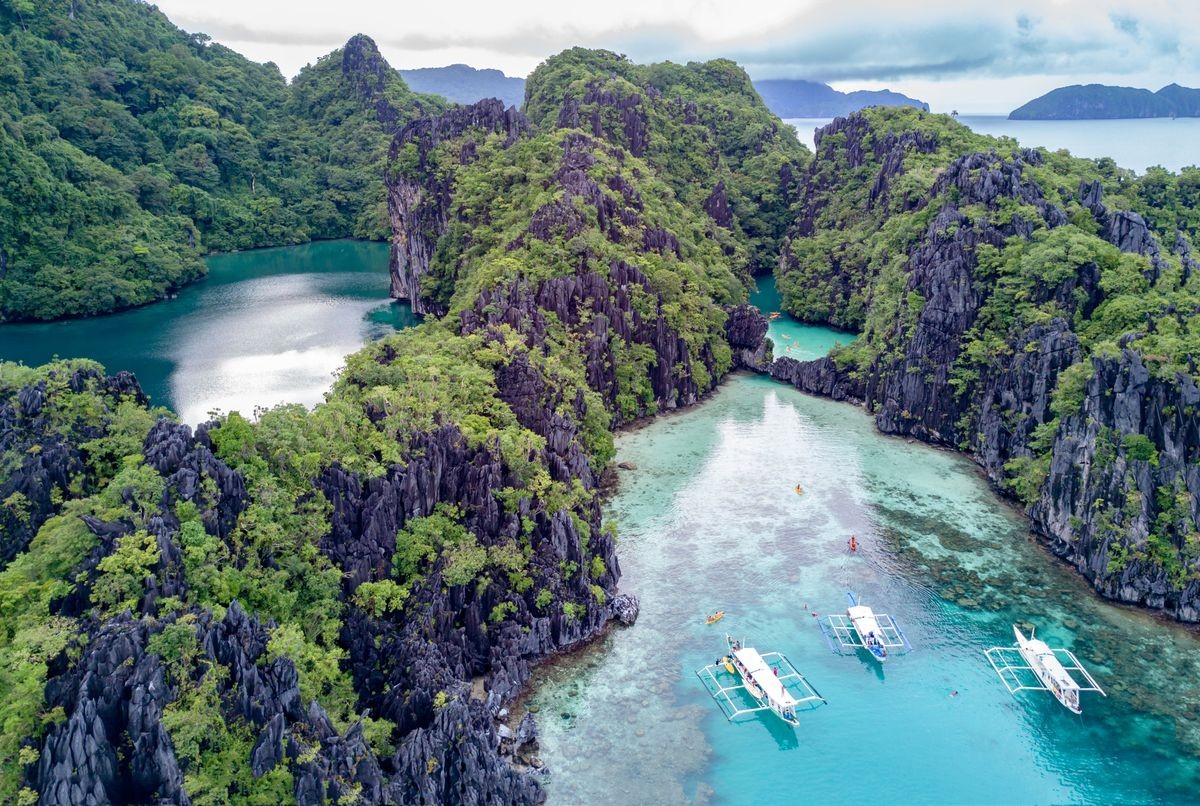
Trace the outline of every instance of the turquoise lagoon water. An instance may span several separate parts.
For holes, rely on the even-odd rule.
[[[1182,167],[1200,164],[1200,118],[1180,118],[1056,121],[1033,121],[1009,120],[1004,115],[977,115],[963,114],[957,119],[978,133],[1016,138],[1022,146],[1046,148],[1050,150],[1066,149],[1076,156],[1091,158],[1111,157],[1121,166],[1142,173],[1148,166],[1159,165],[1178,172]],[[805,118],[785,120],[796,128],[799,138],[812,149],[814,130],[829,123],[832,118]]]
[[[185,422],[198,423],[213,409],[251,414],[254,408],[283,402],[313,405],[321,400],[343,358],[369,340],[416,322],[408,305],[390,301],[387,245],[358,241],[331,241],[215,256],[208,259],[209,277],[182,289],[175,298],[116,314],[50,323],[0,324],[0,359],[39,364],[54,358],[88,357],[100,361],[109,372],[132,370],[154,403],[174,408]]]
[[[856,408],[806,396],[760,377],[735,376],[707,403],[618,437],[618,460],[632,462],[605,514],[620,524],[621,588],[641,597],[639,622],[540,670],[526,705],[538,714],[551,803],[894,803],[898,804],[1195,803],[1200,782],[1200,641],[1182,627],[1100,601],[1075,574],[1032,541],[1023,518],[994,495],[969,462],[954,454],[877,434],[868,415]],[[694,673],[721,653],[726,629],[761,650],[784,651],[829,701],[791,728],[766,713],[730,724]],[[1072,715],[1043,691],[1009,695],[981,653],[990,646],[1011,644],[1013,622],[1032,622],[1044,638],[1075,651],[1110,695],[1084,694],[1083,716]],[[845,609],[847,589],[898,619],[916,649],[881,666],[866,657],[832,655],[813,616]],[[723,621],[707,627],[704,615],[719,608],[728,612]],[[845,545],[853,533],[862,547],[852,556]]]
[[[773,344],[773,355],[777,357],[786,356],[800,360],[811,360],[826,355],[836,346],[849,343],[855,338],[855,334],[824,327],[805,325],[788,314],[782,312],[781,296],[775,285],[774,277],[768,274],[757,277],[755,289],[750,296],[750,302],[768,315],[777,314],[775,318],[769,319],[768,336]]]

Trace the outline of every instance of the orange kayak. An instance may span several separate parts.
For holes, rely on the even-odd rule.
[[[711,615],[706,618],[706,624],[711,624],[715,623],[725,616],[725,611],[718,611]]]

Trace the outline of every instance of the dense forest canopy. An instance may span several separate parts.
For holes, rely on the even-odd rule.
[[[0,4],[0,180],[0,318],[13,319],[93,314],[153,300],[204,274],[202,254],[336,237],[384,238],[389,230],[380,175],[390,135],[413,116],[445,107],[442,99],[411,94],[367,38],[359,37],[304,69],[289,86],[274,64],[256,64],[199,34],[181,32],[153,7],[135,0],[17,0]]]
[[[525,114],[492,101],[460,108],[411,94],[363,36],[284,83],[276,71],[176,29],[151,7],[131,0],[0,1],[0,125],[5,187],[0,216],[0,302],[6,317],[89,313],[152,299],[200,273],[202,252],[341,235],[390,236],[409,293],[431,313],[424,322],[354,353],[321,406],[278,406],[250,420],[234,412],[192,429],[147,406],[135,379],[78,359],[35,368],[0,362],[0,801],[537,803],[544,793],[509,762],[521,754],[493,721],[543,658],[596,637],[611,618],[630,618],[630,601],[619,594],[614,527],[601,521],[601,479],[613,456],[613,427],[700,400],[734,367],[824,373],[877,409],[880,427],[965,449],[1035,513],[1051,493],[1080,508],[1054,521],[1118,591],[1151,578],[1158,607],[1200,579],[1196,414],[1198,171],[1129,173],[1106,161],[1018,148],[917,109],[872,110],[836,121],[820,133],[815,158],[768,109],[735,63],[636,65],[612,52],[572,49],[549,59],[527,80]],[[767,358],[765,318],[744,304],[752,274],[772,267],[794,314],[863,333],[831,359],[799,367]],[[1154,392],[1116,419],[1109,373]],[[1107,488],[1071,495],[1079,450]]]
[[[80,799],[186,802],[537,802],[541,790],[497,754],[492,716],[528,677],[531,663],[595,636],[617,612],[615,530],[600,520],[599,479],[613,456],[612,426],[700,399],[735,365],[727,322],[747,316],[748,269],[781,234],[793,178],[808,158],[790,131],[765,111],[740,69],[717,64],[652,67],[659,83],[619,84],[641,134],[549,113],[538,123],[488,105],[425,118],[396,137],[387,171],[388,193],[423,190],[444,231],[404,235],[434,238],[434,256],[422,286],[447,312],[353,354],[326,401],[313,411],[285,405],[248,420],[235,412],[193,430],[147,405],[134,379],[78,360],[34,368],[0,363],[0,460],[3,464],[0,580],[0,799],[28,802]],[[374,149],[376,127],[402,127],[408,95],[363,40],[302,73],[284,98],[264,89],[263,114],[312,118],[312,133],[337,124]],[[276,143],[301,162],[330,141],[229,116],[212,100],[207,131],[237,124],[251,143]],[[586,94],[612,80],[600,66],[607,54],[564,54],[583,93],[584,113],[607,121],[605,105]],[[370,227],[384,188],[340,186],[357,208],[334,208],[341,225]],[[212,186],[171,185],[229,203],[256,196],[236,170],[225,185],[218,165]],[[249,150],[256,189],[286,186]],[[72,761],[70,747],[99,734],[106,737],[84,761]],[[346,129],[369,95],[374,121]],[[182,215],[201,238],[229,232]],[[757,215],[749,198],[767,199]]]
[[[1189,167],[1176,174],[1154,167],[1140,177],[1106,159],[1079,159],[1062,152],[1018,148],[1015,140],[978,135],[947,117],[903,109],[872,109],[835,122],[818,133],[817,150],[776,276],[786,309],[803,319],[859,330],[863,336],[833,355],[841,376],[876,413],[881,429],[912,434],[973,453],[995,481],[1028,506],[1037,527],[1099,587],[1113,597],[1185,609],[1200,577],[1200,487],[1194,470],[1200,455],[1196,383],[1200,378],[1200,268],[1193,245],[1200,229],[1200,169]]]
[[[640,66],[612,52],[572,48],[546,61],[527,79],[525,113],[536,126],[577,126],[615,141],[654,166],[680,199],[690,206],[703,209],[748,252],[749,268],[756,273],[771,270],[786,226],[800,171],[810,155],[791,129],[766,108],[746,73],[732,61],[722,59],[684,65],[667,62]]]

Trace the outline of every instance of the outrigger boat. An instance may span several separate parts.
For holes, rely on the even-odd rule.
[[[853,593],[847,592],[849,606],[845,614],[832,614],[818,619],[818,624],[834,654],[845,654],[846,650],[866,649],[874,659],[882,663],[889,657],[888,649],[910,651],[912,646],[896,621],[888,614],[877,614],[869,607],[858,602]]]
[[[1013,695],[1022,690],[1049,690],[1059,702],[1075,714],[1081,714],[1079,694],[1086,691],[1093,691],[1107,696],[1071,651],[1061,648],[1051,648],[1043,641],[1034,637],[1033,630],[1027,638],[1014,624],[1013,630],[1017,644],[1010,647],[994,647],[985,651],[985,655],[1004,684]],[[1071,674],[1077,673],[1087,685],[1082,685]],[[1036,682],[1022,676],[1023,672],[1031,673]]]
[[[703,667],[696,672],[730,721],[747,714],[770,710],[787,723],[794,726],[799,724],[797,709],[807,703],[810,709],[817,707],[816,702],[827,702],[781,652],[761,653],[726,634],[728,654],[712,664]],[[738,707],[729,694],[739,690],[747,692],[757,705],[748,708]],[[734,674],[739,682],[731,685],[723,685],[717,673]]]

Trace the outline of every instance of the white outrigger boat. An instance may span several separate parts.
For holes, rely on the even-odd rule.
[[[1079,694],[1086,691],[1093,691],[1108,696],[1070,651],[1062,648],[1051,648],[1043,641],[1034,637],[1033,630],[1028,638],[1014,625],[1013,629],[1017,643],[1011,647],[993,647],[984,652],[1000,678],[1012,695],[1021,690],[1049,690],[1059,702],[1075,714],[1081,714]],[[1087,685],[1083,685],[1072,676],[1073,672],[1078,674]],[[1036,682],[1022,676],[1022,672],[1031,673]]]
[[[726,634],[728,654],[712,664],[703,667],[696,672],[730,721],[740,716],[770,710],[787,723],[794,726],[799,724],[797,709],[807,703],[810,709],[817,707],[816,702],[827,702],[783,654],[778,652],[761,653]],[[735,691],[745,691],[757,705],[750,707],[740,707],[729,695]],[[724,686],[718,674],[724,677],[734,676],[736,682]]]
[[[849,606],[845,614],[832,614],[818,619],[818,623],[832,651],[836,654],[844,654],[848,650],[866,649],[874,659],[882,663],[888,658],[888,649],[909,651],[913,648],[896,621],[889,614],[877,614],[869,607],[858,602],[853,593],[847,592]]]

